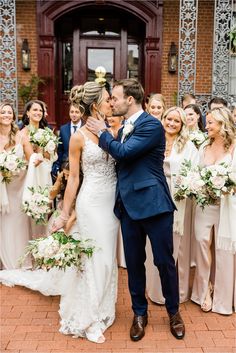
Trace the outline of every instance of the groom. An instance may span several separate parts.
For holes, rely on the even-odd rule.
[[[176,269],[173,257],[173,214],[175,207],[171,198],[163,170],[163,165],[165,146],[165,139],[164,130],[161,123],[142,109],[142,103],[144,96],[144,92],[140,83],[134,79],[125,79],[115,82],[112,92],[111,105],[114,116],[125,116],[125,123],[116,140],[111,135],[102,119],[89,118],[86,125],[88,129],[99,137],[99,146],[113,157],[117,162],[117,182],[116,199],[114,211],[121,223],[128,277],[129,289],[132,301],[132,306],[134,317],[130,332],[130,336],[133,341],[138,341],[144,336],[148,318],[147,309],[148,305],[145,295],[146,280],[145,267],[146,251],[145,253],[146,235],[148,235],[151,243],[155,265],[159,270],[163,294],[165,298],[165,304],[169,316],[171,333],[178,339],[183,339],[185,332],[185,327],[179,312],[179,294]]]

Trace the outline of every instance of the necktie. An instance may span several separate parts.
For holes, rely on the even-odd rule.
[[[74,134],[76,132],[77,128],[77,126],[73,125],[74,130]]]

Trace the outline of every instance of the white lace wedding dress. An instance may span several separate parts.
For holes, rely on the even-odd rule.
[[[0,281],[7,285],[21,285],[39,291],[45,295],[61,295],[59,314],[61,318],[60,333],[71,334],[77,337],[84,337],[95,342],[99,342],[103,332],[113,323],[115,316],[115,306],[117,294],[117,279],[116,246],[119,223],[113,213],[116,181],[114,161],[91,140],[84,136],[85,144],[82,156],[82,166],[84,177],[82,185],[76,201],[76,207],[77,221],[73,228],[73,238],[86,238],[93,239],[96,249],[92,257],[85,260],[83,272],[78,273],[76,269],[70,268],[64,272],[54,269],[46,273],[42,270],[32,271],[14,270],[10,271],[0,271]]]

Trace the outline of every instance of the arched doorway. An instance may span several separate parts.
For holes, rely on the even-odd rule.
[[[107,81],[111,86],[113,81],[121,78],[132,77],[136,77],[144,84],[143,69],[143,50],[145,35],[145,26],[143,22],[131,15],[128,17],[125,11],[116,10],[116,18],[112,12],[112,8],[108,7],[101,9],[91,6],[82,10],[77,10],[62,16],[55,23],[55,33],[57,45],[57,62],[56,66],[58,81],[56,96],[59,104],[57,114],[59,118],[59,123],[63,123],[68,110],[68,95],[73,85],[77,84],[81,84],[88,80],[95,80],[95,67],[102,66],[105,68]]]
[[[147,92],[153,91],[160,92],[161,64],[161,52],[162,6],[156,1],[138,1],[130,3],[123,1],[111,1],[86,1],[78,3],[73,1],[67,1],[66,3],[46,1],[42,4],[38,3],[39,33],[39,75],[47,79],[45,99],[48,104],[51,117],[56,116],[54,124],[60,125],[68,119],[68,94],[73,85],[82,83],[88,80],[94,80],[94,71],[97,66],[104,66],[107,72],[106,79],[112,84],[113,80],[129,77],[137,77],[143,84]]]

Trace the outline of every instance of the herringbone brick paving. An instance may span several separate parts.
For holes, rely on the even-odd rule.
[[[215,353],[231,353],[236,352],[236,314],[225,316],[213,313],[203,313],[198,306],[191,302],[181,304],[180,309],[186,325],[186,337],[182,340],[176,340],[169,331],[167,314],[164,307],[149,303],[149,323],[147,327],[145,336],[140,342],[132,342],[129,337],[129,330],[132,319],[132,313],[130,307],[130,300],[127,285],[127,274],[125,269],[119,268],[119,285],[116,321],[105,333],[106,339],[105,344],[96,344],[83,339],[75,339],[70,336],[63,335],[58,332],[59,324],[59,317],[58,313],[59,297],[46,297],[41,294],[22,287],[16,287],[12,288],[1,286],[1,353],[68,353],[72,352],[103,353]]]

